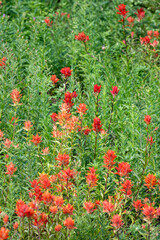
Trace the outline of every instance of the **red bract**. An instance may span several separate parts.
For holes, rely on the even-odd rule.
[[[15,222],[13,225],[14,230],[16,230],[18,227],[19,226],[18,222]]]
[[[101,90],[101,85],[98,86],[97,84],[95,85],[94,86],[94,93],[95,93],[99,94]]]
[[[153,174],[147,174],[149,175],[145,177],[145,184],[143,185],[147,186],[148,189],[154,189],[155,185],[159,184],[158,183],[155,175]]]
[[[72,101],[73,96],[72,93],[68,92],[65,93],[64,103],[66,103],[67,104],[70,109],[74,104]]]
[[[132,170],[130,168],[130,164],[129,164],[126,162],[121,162],[123,163],[119,163],[118,166],[119,167],[115,167],[117,171],[117,173],[114,173],[122,177],[123,176],[128,176],[128,175]]]
[[[152,29],[151,31],[150,29],[148,32],[147,30],[147,35],[151,37],[153,33]]]
[[[66,214],[73,215],[73,213],[74,207],[70,204],[68,203],[67,205],[63,207],[63,213]]]
[[[54,84],[58,82],[60,80],[55,76],[57,75],[52,75],[51,78],[52,83]]]
[[[155,40],[154,39],[153,43],[151,43],[149,44],[155,48],[158,44],[159,42]]]
[[[126,5],[125,4],[121,4],[117,7],[119,8],[115,8],[118,9],[119,13],[118,11],[117,14],[122,15],[124,19],[126,16],[126,14],[130,11],[126,11]]]
[[[57,206],[50,206],[50,208],[49,209],[52,214],[56,214],[58,211],[58,210]]]
[[[95,209],[94,210],[95,204],[90,201],[88,202],[84,202],[84,207],[82,208],[86,209],[86,210],[89,214],[93,213],[93,212]]]
[[[45,191],[42,195],[42,199],[44,203],[44,204],[48,205],[52,203],[53,201],[53,197],[51,193],[47,191]]]
[[[70,76],[71,76],[72,69],[71,71],[70,67],[64,67],[66,68],[62,68],[60,72],[64,75],[65,79],[66,78]]]
[[[3,219],[4,224],[7,224],[9,216],[6,214],[5,215]]]
[[[33,134],[31,142],[32,142],[37,146],[41,141],[42,143],[41,139],[41,135],[40,137],[37,133],[35,136]]]
[[[95,173],[96,171],[93,166],[91,169],[90,167],[88,173],[87,171],[86,181],[90,188],[91,186],[91,188],[97,186],[97,180],[98,182],[97,175]]]
[[[26,131],[30,131],[30,130],[33,125],[31,125],[31,121],[26,121],[24,124],[24,128]]]
[[[77,107],[77,110],[79,111],[75,111],[81,114],[86,114],[86,111],[89,109],[86,108],[86,104],[82,103],[78,106],[80,107]]]
[[[39,184],[42,189],[47,189],[51,188],[51,182],[47,174],[40,174],[39,179]]]
[[[49,17],[46,17],[44,20],[44,22],[48,25],[46,26],[51,26],[53,22],[53,21],[50,20]]]
[[[151,122],[151,116],[147,115],[146,115],[144,119],[144,120],[148,126]]]
[[[64,165],[62,166],[67,166],[69,163],[69,159],[70,159],[69,155],[65,154],[61,154],[59,153],[57,158],[55,158],[58,162],[59,160],[59,165],[61,166]]]
[[[143,39],[141,36],[140,40],[141,44],[148,45],[146,44],[150,44],[150,40],[152,39],[147,36],[146,35]]]
[[[5,67],[6,64],[4,63],[8,60],[7,59],[6,57],[2,57],[4,58],[0,59],[0,67],[6,68]]]
[[[104,157],[104,164],[106,164],[102,166],[106,168],[110,171],[112,169],[114,164],[116,163],[112,161],[114,161],[114,159],[118,156],[116,156],[114,151],[112,150],[108,150]]]
[[[88,36],[84,34],[86,33],[82,32],[77,35],[75,35],[75,39],[79,41],[85,42],[89,41],[89,36]]]
[[[114,210],[114,205],[108,201],[106,200],[102,202],[103,206],[103,212],[110,213],[114,211],[115,209]]]
[[[59,208],[60,206],[61,208],[64,202],[63,197],[59,196],[54,196],[54,204]]]
[[[112,85],[112,90],[110,90],[111,93],[114,98],[117,94],[118,94],[119,90],[117,86],[115,86],[113,87]]]
[[[152,219],[156,217],[156,210],[151,206],[146,205],[148,204],[144,204],[143,211],[142,213],[145,215],[146,220],[150,222]]]
[[[154,31],[154,37],[158,38],[160,33],[158,31]]]
[[[148,136],[147,141],[148,141],[151,146],[155,141],[153,141],[152,135],[150,138]]]
[[[4,141],[3,145],[5,145],[3,146],[9,149],[12,143],[8,138]]]
[[[41,226],[46,225],[46,224],[48,221],[46,213],[44,213],[44,212],[39,215],[40,216],[35,215],[34,218],[35,220],[33,224],[36,226],[40,227]]]
[[[53,122],[56,122],[58,119],[58,115],[55,113],[53,113],[49,116],[52,118]]]
[[[143,204],[142,204],[141,200],[138,200],[133,202],[133,206],[135,207],[136,211],[138,211],[142,209]]]
[[[145,17],[145,12],[143,8],[139,8],[141,9],[137,9],[137,13],[134,13],[137,15],[138,19],[138,21],[139,21]]]
[[[119,191],[121,191],[126,195],[131,195],[132,193],[131,189],[133,185],[132,183],[131,185],[131,180],[128,180],[128,179],[122,184],[121,184],[123,188]]]
[[[59,232],[61,230],[62,226],[59,224],[57,225],[56,225],[54,229],[55,229],[56,232]]]
[[[18,169],[14,167],[16,166],[11,162],[9,165],[6,165],[7,171],[5,174],[8,174],[10,176],[14,175],[12,174]]]
[[[69,217],[70,218],[68,218],[63,222],[65,227],[69,229],[76,229],[74,220],[73,219]]]
[[[3,139],[4,135],[2,131],[0,129],[0,140]]]
[[[91,132],[91,128],[90,130],[87,126],[87,129],[86,127],[83,133],[85,134],[83,135],[87,135]]]
[[[49,152],[49,147],[45,147],[47,148],[42,149],[42,153],[40,154],[44,155],[48,155],[50,151]]]
[[[8,236],[9,233],[9,230],[4,227],[3,226],[0,230],[0,240],[5,240],[9,238],[9,234]]]
[[[28,209],[29,208],[27,204],[25,204],[22,200],[18,200],[16,203],[16,209],[15,213],[20,217],[25,217],[26,213]]]
[[[95,117],[93,121],[94,121],[92,127],[93,125],[93,131],[95,131],[97,133],[102,131],[104,129],[101,129],[102,125],[100,119],[97,117]]]
[[[17,89],[13,89],[15,90],[11,90],[13,91],[10,93],[12,101],[13,101],[14,105],[18,105],[20,101],[22,95],[20,93]]]
[[[130,16],[130,17],[127,18],[127,20],[129,23],[131,27],[133,27],[135,19],[136,18],[134,18]]]
[[[117,214],[113,216],[111,220],[112,224],[111,225],[117,229],[121,228],[123,226],[123,222],[121,218],[122,217]]]

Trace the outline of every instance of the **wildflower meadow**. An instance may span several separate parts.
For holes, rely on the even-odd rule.
[[[2,0],[0,6],[0,161],[0,240],[103,240],[160,240],[160,235],[160,56],[160,0],[136,0],[80,0],[12,0],[8,1]]]

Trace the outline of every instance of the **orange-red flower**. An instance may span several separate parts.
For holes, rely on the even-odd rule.
[[[146,115],[144,119],[144,120],[148,126],[151,122],[151,116],[147,115]]]
[[[8,236],[9,233],[9,230],[4,227],[3,226],[0,230],[0,240],[5,240],[9,238],[9,234]]]
[[[82,32],[77,35],[75,35],[75,39],[79,41],[85,42],[89,41],[89,36],[88,36],[84,34],[86,33]]]
[[[58,82],[60,80],[55,76],[57,75],[52,75],[51,78],[52,83],[54,84]]]
[[[91,188],[97,186],[97,180],[98,182],[97,175],[95,173],[96,171],[93,166],[91,169],[90,167],[88,173],[87,171],[86,181],[90,188],[91,186]]]
[[[122,217],[117,214],[113,216],[111,220],[112,224],[111,225],[117,229],[121,228],[123,226],[123,222],[121,218]]]
[[[6,214],[5,215],[3,219],[4,224],[7,224],[9,216]]]
[[[143,185],[147,186],[148,189],[154,189],[155,185],[159,184],[158,183],[155,175],[153,174],[147,174],[149,175],[145,177],[145,184]]]
[[[101,85],[98,86],[96,83],[94,86],[94,93],[99,94],[101,90]]]
[[[135,207],[136,211],[138,211],[142,209],[143,204],[142,204],[141,200],[138,200],[133,202],[133,206]]]
[[[114,211],[115,209],[114,210],[114,205],[110,202],[106,200],[102,202],[103,206],[103,212],[110,213]]]
[[[129,23],[131,27],[133,27],[135,19],[136,18],[134,18],[130,16],[130,17],[127,18],[127,20]]]
[[[58,115],[55,113],[53,113],[49,116],[52,118],[53,122],[56,122],[58,119]]]
[[[84,207],[82,208],[86,209],[86,210],[89,214],[93,213],[96,209],[95,208],[95,204],[90,201],[88,202],[84,202]]]
[[[132,193],[131,189],[133,185],[132,183],[131,185],[131,180],[128,180],[128,179],[122,184],[121,184],[123,188],[119,191],[121,191],[126,195],[131,195]]]
[[[18,229],[19,226],[18,222],[15,222],[13,225],[14,230]]]
[[[31,142],[32,142],[37,146],[41,141],[42,143],[41,139],[41,135],[40,137],[37,133],[35,136],[33,134]]]
[[[53,197],[51,193],[47,191],[45,191],[42,195],[42,199],[44,203],[44,204],[48,205],[52,203],[53,201]]]
[[[57,225],[56,225],[54,229],[55,229],[56,232],[59,232],[61,230],[62,226],[59,224]]]
[[[153,208],[155,207],[149,206],[146,204],[144,204],[143,211],[142,213],[145,215],[146,220],[150,221],[154,218],[156,218],[156,210]]]
[[[112,90],[110,90],[111,93],[114,98],[117,94],[118,94],[119,90],[117,86],[115,86],[113,87],[112,85]]]
[[[42,153],[40,154],[44,155],[48,155],[50,151],[49,152],[49,147],[45,147],[47,148],[42,149]]]
[[[69,229],[76,229],[74,220],[70,217],[68,218],[63,222],[65,227]]]
[[[101,129],[102,125],[100,119],[97,117],[96,117],[92,120],[94,121],[92,127],[93,125],[93,131],[95,131],[97,133],[102,131],[104,129]]]
[[[106,168],[109,170],[111,170],[112,169],[114,164],[116,163],[112,161],[114,161],[114,159],[118,156],[116,156],[114,151],[112,150],[108,150],[104,157],[104,164],[106,164],[102,166]]]
[[[49,17],[46,17],[44,20],[44,21],[47,25],[48,26],[50,27],[52,25],[53,21],[50,20]]]
[[[86,111],[89,109],[86,108],[86,104],[82,103],[81,102],[78,108],[77,106],[77,110],[79,111],[75,111],[81,114],[86,114]]]
[[[4,136],[3,132],[0,130],[0,140],[2,140]]]
[[[29,120],[24,123],[24,128],[26,131],[30,131],[30,130],[33,125],[31,125],[31,120],[30,122]]]
[[[60,72],[64,75],[65,78],[69,77],[70,75],[71,77],[72,69],[71,71],[70,67],[64,67],[66,68],[62,68]]]
[[[6,165],[7,171],[5,174],[8,174],[10,176],[14,175],[12,174],[18,169],[14,167],[16,166],[11,162],[9,165]]]
[[[160,33],[158,31],[154,31],[154,37],[158,38]]]
[[[141,9],[137,9],[137,13],[134,13],[137,15],[138,19],[138,21],[139,21],[145,17],[145,12],[143,8],[139,8]]]
[[[129,164],[126,162],[122,162],[118,164],[118,167],[115,167],[117,171],[117,173],[114,173],[122,177],[123,176],[128,176],[128,175],[132,170],[130,168],[130,164]]]
[[[9,149],[12,143],[7,137],[3,144],[4,146],[5,147]]]
[[[151,37],[153,33],[152,29],[151,31],[150,29],[148,32],[147,30],[147,35]]]
[[[73,212],[74,208],[69,202],[67,205],[63,207],[63,213],[66,214],[73,215]]]
[[[50,206],[50,208],[49,209],[52,214],[56,214],[58,211],[58,210],[57,206]]]
[[[62,207],[62,206],[64,202],[63,197],[59,196],[54,196],[54,202],[57,207]]]
[[[10,93],[12,101],[13,101],[14,105],[18,105],[20,101],[22,95],[20,93],[17,89],[13,89],[15,90],[11,90],[13,91]]]
[[[64,165],[62,166],[67,166],[69,163],[69,159],[70,159],[69,155],[65,154],[61,154],[59,153],[57,157],[58,158],[54,158],[60,163],[57,163],[61,166]]]
[[[118,11],[117,14],[122,15],[124,19],[126,16],[126,14],[130,11],[126,11],[126,5],[125,4],[121,4],[117,7],[119,8],[115,8],[118,9],[119,13]]]

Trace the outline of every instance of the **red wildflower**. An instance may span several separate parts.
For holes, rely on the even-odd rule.
[[[85,202],[84,205],[86,205],[82,208],[86,209],[86,210],[89,214],[93,213],[93,212],[95,209],[94,210],[95,204],[90,201],[89,202]]]
[[[67,205],[63,207],[63,214],[66,214],[73,215],[73,213],[74,207],[70,204],[68,203]]]
[[[110,213],[114,211],[115,209],[114,210],[114,205],[108,201],[106,200],[102,202],[103,206],[103,212]]]
[[[79,41],[86,42],[89,40],[89,36],[88,36],[84,34],[86,33],[82,32],[77,35],[75,35],[75,39]]]
[[[49,116],[52,118],[53,122],[56,122],[58,119],[58,115],[55,113],[53,113]]]
[[[70,159],[69,155],[65,154],[61,154],[59,153],[57,158],[55,158],[58,162],[59,160],[59,165],[61,166],[64,165],[62,166],[67,166],[69,163],[69,157]]]
[[[3,219],[4,224],[7,224],[9,216],[6,214],[5,215]]]
[[[151,37],[153,33],[152,29],[151,31],[150,29],[148,32],[147,30],[147,35]]]
[[[54,229],[55,229],[56,232],[59,232],[61,230],[62,226],[59,224],[57,225],[56,225]]]
[[[64,101],[68,106],[70,109],[74,104],[72,101],[72,97],[73,99],[72,93],[68,92],[66,92],[65,95]]]
[[[122,217],[117,214],[113,216],[111,220],[112,224],[111,225],[117,229],[121,228],[123,224],[123,222],[121,218]]]
[[[116,163],[112,161],[114,161],[114,159],[118,156],[116,156],[114,151],[112,150],[108,150],[104,157],[104,164],[106,164],[102,166],[106,168],[110,171],[112,169],[114,164]]]
[[[81,114],[86,114],[86,111],[89,109],[86,108],[86,104],[82,103],[81,102],[78,108],[77,106],[77,110],[79,111],[75,111]]]
[[[30,131],[30,130],[33,125],[31,125],[31,121],[26,121],[24,124],[24,128],[26,131]]]
[[[92,127],[93,125],[93,131],[95,131],[97,133],[102,131],[104,129],[101,129],[102,125],[100,119],[97,117],[95,117],[93,121],[94,121]]]
[[[4,136],[3,132],[0,130],[0,140],[2,140]]]
[[[40,154],[44,155],[48,155],[49,153],[49,147],[45,147],[47,148],[42,149],[42,153]]]
[[[47,218],[48,218],[46,214],[43,212],[38,216],[36,214],[34,218],[35,220],[35,222],[33,224],[36,226],[40,226],[47,225],[45,224],[49,221],[48,220]]]
[[[52,214],[56,214],[58,211],[58,210],[57,206],[50,206],[50,208],[49,209]]]
[[[9,238],[9,234],[8,236],[9,230],[4,227],[3,226],[0,230],[0,240],[5,240]]]
[[[130,17],[127,18],[127,20],[129,23],[131,27],[133,27],[135,19],[136,18],[134,18],[130,16]]]
[[[46,17],[44,20],[44,21],[47,25],[48,26],[50,27],[52,25],[53,21],[50,20],[49,17]]]
[[[138,21],[139,21],[145,17],[145,12],[143,8],[139,8],[141,9],[137,9],[137,13],[134,13],[137,15],[138,19]]]
[[[149,175],[145,177],[145,183],[147,183],[143,185],[147,186],[148,189],[154,189],[154,186],[158,184],[156,177],[154,174],[147,174]]]
[[[131,189],[133,185],[132,183],[131,185],[131,180],[128,180],[128,179],[122,184],[121,184],[123,188],[119,191],[121,191],[126,195],[131,195],[132,193]]]
[[[47,174],[40,174],[39,179],[39,183],[40,187],[44,189],[48,189],[51,188],[51,183],[49,178]]]
[[[64,75],[65,79],[66,78],[70,76],[71,76],[72,69],[71,71],[70,67],[64,67],[66,68],[62,68],[60,72]]]
[[[26,213],[28,209],[29,208],[27,204],[25,204],[22,200],[18,200],[16,203],[16,209],[15,213],[20,217],[25,217]]]
[[[114,97],[118,94],[119,90],[117,86],[115,86],[113,87],[112,85],[112,91],[110,91],[113,97]]]
[[[151,122],[151,116],[147,115],[146,115],[144,119],[144,120],[148,126]]]
[[[151,221],[152,219],[156,217],[156,210],[151,206],[146,205],[148,204],[144,204],[143,211],[142,213],[145,215],[146,220]]]
[[[126,162],[121,162],[123,163],[119,163],[118,166],[119,167],[115,167],[117,171],[117,173],[114,173],[122,177],[123,176],[128,176],[128,172],[129,174],[132,170],[130,168],[130,164],[129,164]]]
[[[86,127],[83,133],[85,134],[83,135],[88,135],[91,131],[91,129],[90,129],[87,127]]]
[[[97,186],[97,180],[98,182],[97,175],[95,173],[96,171],[93,166],[91,169],[90,167],[88,173],[87,171],[86,181],[90,188],[91,186],[91,188]]]
[[[54,84],[58,82],[60,80],[55,76],[57,75],[52,75],[51,78],[52,83]]]
[[[44,203],[44,204],[48,205],[52,203],[53,201],[53,197],[51,193],[47,191],[45,191],[42,195],[42,199]]]
[[[142,200],[138,200],[133,202],[133,206],[135,207],[136,211],[142,210],[141,209],[143,205],[141,201]]]
[[[78,95],[75,90],[72,94],[72,98],[76,98]]]
[[[62,207],[62,206],[64,202],[63,197],[59,196],[54,196],[54,202],[57,207]]]
[[[9,149],[12,143],[8,138],[4,141],[3,145],[5,145],[3,146]]]
[[[10,176],[14,175],[12,174],[18,169],[14,167],[16,166],[11,162],[9,165],[6,165],[7,171],[5,174],[8,174]]]
[[[18,222],[15,222],[13,225],[14,230],[16,230],[18,227],[19,226]]]
[[[148,136],[147,140],[150,144],[151,145],[156,141],[153,141],[152,135],[150,138]]]
[[[31,142],[32,142],[37,146],[41,141],[42,143],[41,139],[41,135],[40,137],[37,133],[35,136],[33,134]]]
[[[98,86],[96,83],[94,86],[94,93],[96,93],[98,95],[100,93],[101,89],[101,85]]]
[[[154,39],[153,43],[151,43],[149,44],[155,48],[158,44],[159,42],[155,40]]]
[[[140,40],[142,45],[143,44],[145,45],[150,44],[150,40],[152,39],[147,36],[146,35],[143,39],[141,36]]]
[[[75,229],[76,227],[75,228],[75,223],[73,219],[70,217],[68,218],[63,222],[65,227],[69,229]]]
[[[14,105],[18,105],[20,101],[22,95],[20,93],[17,89],[13,89],[15,90],[11,90],[13,91],[10,93],[12,101],[13,101]]]
[[[134,35],[134,32],[131,32],[131,36],[133,39]]]
[[[7,59],[6,57],[2,57],[4,58],[0,59],[0,67],[4,67],[4,69],[6,64],[4,63],[8,60]]]
[[[122,15],[124,19],[126,16],[126,14],[130,11],[126,11],[126,5],[125,4],[121,4],[117,7],[119,8],[115,8],[118,9],[119,13],[118,11],[117,14]]]
[[[158,38],[160,33],[158,31],[154,31],[154,37]]]

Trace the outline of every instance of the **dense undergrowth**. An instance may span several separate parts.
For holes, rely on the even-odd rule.
[[[160,18],[159,1],[102,1],[74,1],[63,0],[59,1],[28,1],[12,0],[0,2],[0,36],[1,40],[0,53],[0,158],[0,239],[127,239],[147,239],[158,240],[160,236],[160,199],[159,195],[160,187],[160,138],[159,124],[160,120],[160,49],[159,22]]]

